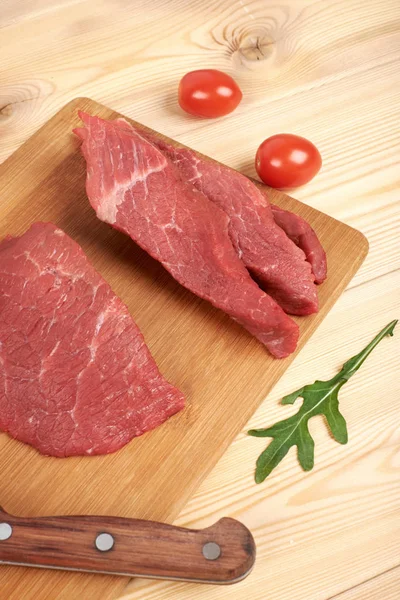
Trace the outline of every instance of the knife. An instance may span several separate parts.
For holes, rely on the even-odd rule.
[[[189,529],[146,520],[105,516],[69,516],[26,518],[12,516],[0,508],[0,564],[16,565],[138,577],[167,579],[218,584],[228,584],[237,582],[245,578],[251,570],[255,560],[255,544],[251,533],[242,523],[230,518],[222,518],[216,524],[201,530]]]

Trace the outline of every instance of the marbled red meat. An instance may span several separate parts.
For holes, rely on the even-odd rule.
[[[80,113],[85,126],[74,131],[83,141],[82,150],[87,162],[87,177],[86,186],[88,197],[99,218],[124,232],[164,266],[179,283],[224,311],[256,337],[277,357],[284,357],[294,351],[298,337],[298,327],[269,296],[262,291],[252,279],[233,247],[229,232],[229,217],[203,194],[183,180],[179,171],[161,151],[137,132],[123,127],[119,123]]]
[[[125,306],[98,272],[92,267],[80,246],[51,223],[36,223],[20,238],[8,238],[0,243],[0,428],[15,438],[33,446],[43,454],[57,456],[106,454],[117,450],[134,438],[157,426],[184,407],[184,396],[161,375],[145,343],[142,335]]]
[[[289,314],[306,315],[316,312],[318,308],[317,292],[311,267],[307,260],[301,243],[294,243],[298,237],[291,235],[292,231],[298,232],[300,219],[303,232],[306,221],[286,211],[285,220],[280,213],[278,226],[273,211],[266,196],[247,177],[228,167],[203,158],[188,148],[173,146],[158,136],[144,130],[139,131],[162,152],[179,169],[183,179],[203,193],[214,203],[226,213],[229,218],[229,234],[239,256],[249,271],[257,280],[262,288]],[[318,246],[320,252],[318,256],[325,255],[312,229],[308,226],[311,234],[301,240],[311,241],[312,247]],[[131,130],[135,130],[126,120],[118,119],[120,126]]]

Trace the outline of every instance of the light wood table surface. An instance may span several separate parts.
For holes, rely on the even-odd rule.
[[[254,572],[243,582],[228,588],[164,582],[131,581],[123,600],[326,600],[398,600],[400,596],[400,325],[393,338],[384,340],[341,392],[341,409],[349,423],[349,445],[340,447],[329,436],[321,419],[310,426],[316,441],[316,466],[310,474],[302,473],[293,451],[262,486],[253,484],[253,464],[266,441],[247,437],[247,428],[265,426],[285,417],[291,409],[278,406],[280,397],[316,379],[332,376],[345,360],[357,352],[389,321],[400,316],[400,163],[400,0],[19,0],[0,0],[0,162],[6,158],[69,99],[86,95],[252,176],[256,146],[265,138],[277,132],[294,132],[312,139],[324,157],[324,168],[314,181],[292,195],[364,232],[370,243],[370,255],[339,302],[182,513],[178,524],[203,527],[224,515],[239,518],[254,531],[259,555]],[[184,115],[176,106],[176,87],[181,76],[190,69],[216,67],[234,75],[245,95],[236,113],[219,120],[200,120]]]

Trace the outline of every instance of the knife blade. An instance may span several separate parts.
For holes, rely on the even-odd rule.
[[[12,516],[0,508],[0,564],[27,566],[127,576],[221,584],[235,583],[245,578],[252,569],[255,559],[255,544],[251,532],[239,521],[229,518],[223,518],[208,528],[195,530],[147,520],[106,516],[65,516],[28,518]]]

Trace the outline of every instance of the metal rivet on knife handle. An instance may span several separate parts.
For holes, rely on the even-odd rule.
[[[0,524],[0,541],[4,541],[10,538],[12,534],[12,529],[11,525],[5,522],[1,523]]]
[[[107,533],[102,533],[97,535],[95,542],[95,546],[99,551],[104,552],[108,551],[112,549],[114,545],[114,538],[111,534]]]
[[[219,545],[217,543],[213,542],[209,542],[205,544],[204,545],[202,549],[203,556],[208,560],[215,560],[219,558],[221,554],[221,549]]]

